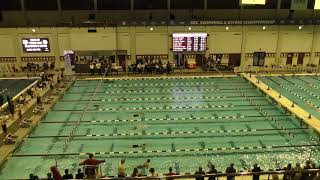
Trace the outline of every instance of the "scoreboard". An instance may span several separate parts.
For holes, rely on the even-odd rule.
[[[207,33],[173,33],[172,37],[173,39],[173,51],[176,52],[199,52],[206,51],[207,47]]]
[[[22,43],[23,51],[26,53],[33,53],[38,52],[43,53],[50,52],[49,38],[24,38],[22,39]]]

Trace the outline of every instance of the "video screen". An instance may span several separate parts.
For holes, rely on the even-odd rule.
[[[22,39],[22,43],[23,51],[26,53],[45,53],[50,52],[50,49],[49,38],[24,38]]]

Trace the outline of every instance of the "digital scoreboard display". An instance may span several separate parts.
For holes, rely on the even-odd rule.
[[[50,49],[49,38],[24,38],[22,39],[22,43],[23,51],[26,53],[43,53],[50,52]]]
[[[176,52],[197,52],[206,51],[207,47],[207,33],[173,33],[172,37],[173,39],[173,51]]]

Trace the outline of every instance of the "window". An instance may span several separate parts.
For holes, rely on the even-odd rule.
[[[290,9],[291,7],[291,0],[281,0],[281,9]]]
[[[134,0],[134,9],[165,9],[169,8],[167,6],[167,0]]]
[[[130,0],[97,0],[97,5],[99,10],[130,10]]]
[[[207,5],[208,9],[239,9],[240,5],[239,7],[239,0],[207,0]]]
[[[20,0],[0,0],[0,10],[21,10],[21,7]]]
[[[203,9],[204,7],[204,0],[171,0],[171,9]]]
[[[24,1],[25,3],[25,9],[28,10],[56,10],[58,9],[57,5],[57,1],[55,0],[26,0]]]
[[[93,10],[94,8],[94,1],[92,0],[61,0],[61,6],[63,10]]]

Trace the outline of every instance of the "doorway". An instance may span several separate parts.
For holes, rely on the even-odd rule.
[[[253,57],[253,66],[264,66],[265,62],[266,53],[264,52],[254,52]]]
[[[305,53],[300,53],[299,52],[298,57],[297,65],[303,65],[303,64]]]
[[[287,56],[286,65],[292,65],[293,59],[293,53],[288,53]]]
[[[241,54],[229,54],[229,61],[228,65],[231,66],[240,66],[241,62]]]
[[[126,55],[118,55],[119,63],[119,67],[120,65],[125,73],[126,71]]]
[[[174,57],[176,63],[176,67],[179,68],[184,68],[185,64],[185,55],[183,54],[175,54]]]

